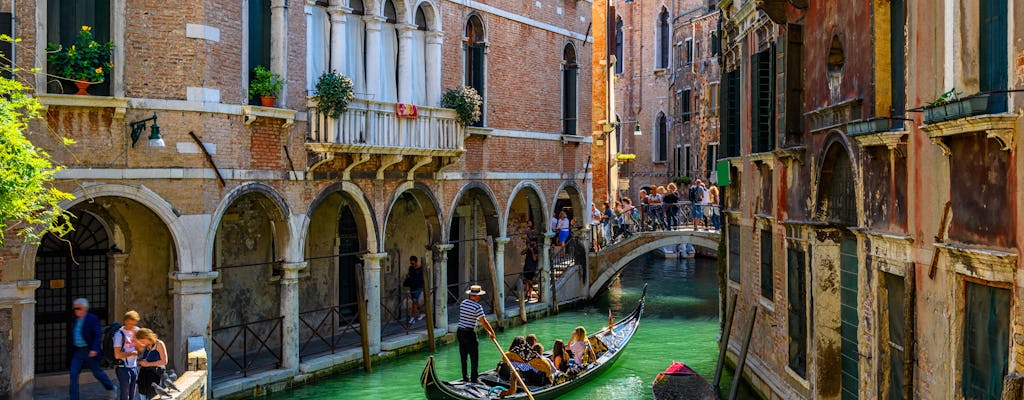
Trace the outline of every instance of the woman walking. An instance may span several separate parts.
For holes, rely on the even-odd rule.
[[[166,347],[163,341],[159,339],[156,333],[149,329],[145,328],[141,328],[135,335],[135,340],[138,347],[142,349],[139,362],[140,369],[139,376],[139,392],[149,399],[156,398],[157,394],[153,385],[162,386],[164,374],[164,370],[167,363]]]

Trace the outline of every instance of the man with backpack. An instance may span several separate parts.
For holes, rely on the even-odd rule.
[[[690,202],[691,216],[693,220],[693,224],[694,230],[698,230],[698,220],[704,219],[702,203],[706,193],[701,180],[697,179],[694,184],[690,186],[688,194],[688,199]]]
[[[99,356],[101,352],[102,330],[99,318],[95,315],[88,312],[89,306],[88,300],[84,298],[78,298],[73,301],[73,310],[72,331],[70,337],[69,349],[71,354],[69,395],[71,400],[79,400],[79,376],[83,368],[87,366],[95,377],[104,387],[108,392],[108,399],[113,400],[117,398],[113,383],[100,366]]]

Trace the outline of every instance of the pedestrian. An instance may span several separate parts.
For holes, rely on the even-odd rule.
[[[701,216],[702,214],[703,224],[705,229],[709,229],[709,219],[711,212],[710,207],[711,201],[710,196],[710,192],[702,181],[699,181],[698,184],[701,189],[700,207],[702,211]]]
[[[616,216],[615,212],[611,208],[609,202],[604,202],[603,217],[605,245],[612,244],[612,238],[613,228],[615,224],[616,220]]]
[[[89,306],[88,300],[84,298],[78,298],[73,301],[73,308],[72,333],[69,337],[69,351],[71,355],[71,360],[69,374],[70,381],[69,386],[69,396],[71,400],[79,400],[79,376],[83,367],[88,367],[94,376],[108,392],[107,398],[111,400],[117,399],[115,388],[112,382],[100,365],[99,355],[101,354],[102,330],[99,318],[95,315],[88,312]]]
[[[678,217],[679,208],[677,204],[680,200],[677,187],[674,183],[669,183],[666,188],[666,193],[664,197],[664,203],[666,204],[667,222],[668,227],[670,230],[675,228],[679,224]]]
[[[132,310],[125,313],[123,319],[123,325],[113,336],[113,353],[117,363],[115,372],[119,382],[120,400],[134,400],[138,392],[138,379],[139,375],[138,362],[139,349],[134,341],[134,336],[139,331],[138,323],[141,318],[138,312]]]
[[[524,290],[527,301],[534,302],[534,295],[533,286],[535,277],[538,270],[538,264],[539,256],[536,241],[528,239],[526,242],[526,246],[521,253],[524,257],[523,277],[524,285]]]
[[[655,229],[661,229],[665,226],[664,215],[664,197],[666,190],[664,186],[659,186],[654,189],[652,194],[649,195],[648,199],[651,206],[650,210],[651,210],[652,221],[655,226]]]
[[[636,208],[632,204],[632,200],[628,198],[622,199],[623,206],[620,214],[622,218],[622,225],[623,235],[626,237],[631,237],[633,228],[635,226],[637,213]]]
[[[688,199],[691,204],[691,217],[693,220],[693,226],[694,230],[698,230],[698,222],[703,219],[703,210],[701,206],[701,203],[704,197],[704,191],[701,180],[698,178],[690,188],[688,194]]]
[[[480,296],[487,293],[478,285],[472,285],[465,293],[470,296],[459,304],[459,318],[457,334],[458,339],[463,380],[465,382],[479,383],[478,379],[479,357],[479,345],[475,329],[477,323],[483,326],[492,341],[495,337],[494,331],[486,319],[483,307],[479,304]],[[467,356],[471,363],[471,374],[467,374]]]
[[[564,256],[566,249],[566,243],[570,235],[570,222],[565,212],[566,211],[559,211],[558,217],[555,221],[554,230],[557,235],[557,246],[559,247],[558,256]]]
[[[416,321],[424,319],[424,315],[421,311],[420,298],[424,290],[424,284],[423,271],[417,256],[410,256],[409,261],[409,268],[404,283],[409,289],[409,297],[411,301],[411,310],[410,317],[407,322],[411,325]]]
[[[715,231],[719,231],[721,226],[720,198],[720,194],[719,189],[717,185],[712,185],[708,190],[710,196],[711,220]]]
[[[591,238],[593,245],[593,250],[596,252],[600,251],[602,241],[604,236],[603,233],[603,229],[604,213],[597,208],[597,205],[592,202],[592,208],[591,212],[592,216],[591,227]]]
[[[140,369],[139,374],[139,392],[149,399],[154,399],[157,395],[156,391],[153,387],[153,383],[163,388],[163,379],[165,367],[168,359],[165,345],[163,341],[159,339],[156,333],[147,328],[140,328],[135,335],[135,342],[137,347],[142,349],[139,362]]]

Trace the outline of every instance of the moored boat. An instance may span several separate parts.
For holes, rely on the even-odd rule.
[[[719,396],[712,385],[693,369],[683,363],[674,362],[663,372],[658,374],[652,385],[652,389],[655,400],[718,400]]]
[[[610,327],[606,327],[589,336],[597,356],[596,361],[588,365],[570,380],[551,385],[528,387],[535,400],[554,399],[579,387],[608,369],[619,357],[638,328],[645,303],[646,285],[634,310]],[[497,369],[485,372],[480,375],[480,383],[473,383],[458,381],[445,382],[439,379],[436,372],[432,355],[428,360],[421,378],[427,400],[470,400],[498,398],[499,388],[509,388],[509,382],[499,376]],[[521,390],[504,398],[508,399],[524,399],[529,398],[524,391]]]

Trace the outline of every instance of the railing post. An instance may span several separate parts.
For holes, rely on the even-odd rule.
[[[553,232],[548,231],[543,233],[543,247],[541,248],[539,264],[540,270],[542,299],[552,307],[556,306],[553,297],[555,282],[553,278],[553,270],[551,252],[552,239],[556,234]]]
[[[300,359],[299,350],[299,292],[298,288],[299,272],[306,267],[308,263],[304,262],[286,262],[281,265],[282,276],[280,281],[281,287],[280,311],[282,316],[281,327],[282,346],[281,353],[281,368],[289,370],[298,368]]]
[[[435,286],[440,294],[436,297],[439,300],[434,304],[435,312],[435,327],[447,330],[448,324],[448,288],[447,284],[448,280],[447,272],[448,256],[448,252],[454,248],[454,245],[450,243],[436,245],[438,255],[435,259],[435,266],[434,270],[435,278]]]
[[[369,346],[369,353],[375,354],[380,352],[381,344],[381,295],[380,291],[381,285],[381,263],[383,259],[387,257],[387,253],[370,253],[362,256],[364,262],[363,290],[366,306],[367,342]]]

